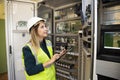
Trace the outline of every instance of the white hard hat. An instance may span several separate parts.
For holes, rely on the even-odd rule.
[[[38,17],[32,17],[32,18],[28,20],[27,24],[28,32],[32,26],[38,22],[42,20],[46,22],[46,20],[42,18]]]

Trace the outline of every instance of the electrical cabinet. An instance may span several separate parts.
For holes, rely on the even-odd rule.
[[[81,70],[80,72],[81,67],[80,62],[82,60],[78,58],[82,58],[80,56],[79,47],[80,49],[80,38],[78,32],[78,31],[82,29],[81,21],[80,16],[81,15],[76,13],[76,10],[79,6],[79,10],[80,9],[82,5],[80,4],[82,3],[78,3],[76,4],[75,4],[71,6],[64,7],[59,9],[54,10],[54,20],[55,24],[54,29],[55,33],[54,38],[55,39],[54,44],[55,44],[54,51],[55,53],[59,53],[62,49],[66,48],[68,52],[60,59],[55,63],[56,65],[57,76],[57,80],[80,80]]]
[[[120,12],[119,8],[120,10],[120,1],[116,0],[98,0],[99,3],[98,8],[98,27],[97,32],[98,30],[98,34],[97,38],[99,39],[98,42],[97,46],[98,48],[97,53],[98,51],[97,56],[97,60],[98,58],[97,63],[97,74],[104,76],[105,76],[116,79],[117,80],[119,80],[120,78],[118,74],[120,74],[119,71],[119,70],[120,69],[116,68],[120,66],[119,61],[120,63],[120,53],[119,55],[120,49],[119,43],[120,39],[120,18],[119,16]],[[108,67],[109,66],[111,67]]]
[[[119,53],[120,49],[119,45],[120,37],[119,39],[120,33],[120,20],[119,13],[120,15],[119,7],[120,9],[119,1],[106,1],[102,0],[104,1],[98,1],[100,2],[99,5],[100,3],[99,8],[99,12],[102,12],[100,13],[99,14],[99,27],[98,31],[99,31],[98,37],[102,40],[98,40],[98,46],[101,46],[98,49],[98,59],[107,60],[107,61],[120,62],[120,58],[119,60],[120,55]],[[106,55],[108,56],[103,56]]]

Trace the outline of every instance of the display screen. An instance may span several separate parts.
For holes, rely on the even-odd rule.
[[[118,49],[120,49],[120,32],[104,32],[104,48]]]
[[[99,36],[98,39],[98,43],[99,41],[98,46],[98,52],[97,56],[99,56],[97,58],[102,60],[106,60],[114,62],[120,62],[120,25],[102,25],[101,27],[101,31]]]

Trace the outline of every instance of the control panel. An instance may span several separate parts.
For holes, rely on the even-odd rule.
[[[80,11],[82,5],[80,4],[82,3],[78,3],[70,6],[55,10],[55,16],[54,14],[55,23],[54,32],[55,30],[54,42],[55,46],[54,49],[55,53],[59,53],[61,50],[65,48],[67,51],[68,52],[55,63],[56,67],[57,75],[57,80],[80,80],[81,72],[81,68],[80,64],[81,62],[81,58],[80,54],[81,56],[79,49],[80,51],[80,37],[78,31],[82,29],[81,19],[79,18],[81,18]]]

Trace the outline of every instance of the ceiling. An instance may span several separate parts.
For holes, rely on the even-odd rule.
[[[42,2],[42,4],[55,8],[66,5],[66,4],[70,4],[82,1],[80,0],[44,0],[39,3],[41,4]]]
[[[14,0],[17,1],[23,1],[27,2],[31,1],[34,2],[38,2],[40,5],[41,3],[47,6],[52,8],[56,8],[61,6],[65,6],[63,5],[74,3],[82,1],[80,0]]]

